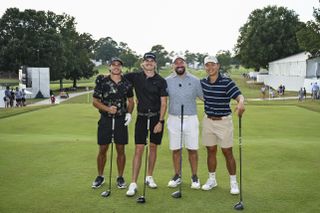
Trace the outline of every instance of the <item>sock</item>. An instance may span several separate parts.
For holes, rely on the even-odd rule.
[[[236,175],[230,175],[230,182],[237,182]]]
[[[213,172],[209,172],[209,178],[214,179],[215,179],[215,174],[217,173]]]

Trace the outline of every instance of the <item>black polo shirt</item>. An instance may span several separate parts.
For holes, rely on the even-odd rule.
[[[125,114],[127,111],[127,98],[133,97],[133,91],[132,84],[126,79],[122,77],[120,82],[116,83],[111,79],[110,75],[106,76],[102,75],[98,75],[96,79],[96,85],[94,89],[93,96],[95,98],[100,99],[103,104],[107,106],[117,106],[117,115],[119,116]],[[106,114],[106,112],[99,111],[101,112],[99,113]]]
[[[168,96],[168,94],[166,90],[167,86],[165,79],[160,76],[159,74],[155,73],[156,74],[152,77],[147,78],[143,70],[139,72],[134,72],[126,74],[123,76],[127,79],[132,83],[135,90],[136,96],[138,100],[138,104],[137,108],[138,112],[143,113],[147,113],[149,109],[153,112],[159,112],[161,107],[161,97]]]

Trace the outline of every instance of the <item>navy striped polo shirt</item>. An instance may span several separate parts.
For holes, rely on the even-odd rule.
[[[231,114],[230,103],[231,98],[236,99],[241,93],[239,89],[231,79],[227,77],[222,75],[219,72],[217,80],[213,83],[211,83],[209,77],[205,78],[201,80],[201,84],[203,92],[205,113],[210,116],[214,116],[218,117],[227,116]]]

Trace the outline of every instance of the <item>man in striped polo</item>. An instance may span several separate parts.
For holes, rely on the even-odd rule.
[[[202,139],[203,145],[205,145],[207,149],[207,164],[209,173],[209,177],[206,183],[202,187],[203,190],[209,190],[217,186],[215,174],[217,163],[216,155],[217,151],[217,145],[220,146],[226,160],[226,164],[230,177],[230,194],[239,194],[239,189],[236,177],[236,163],[232,152],[233,140],[233,126],[230,105],[230,100],[234,98],[237,102],[236,110],[239,117],[241,117],[245,110],[244,103],[244,98],[235,83],[229,78],[222,75],[219,71],[220,65],[216,57],[212,56],[207,56],[204,60],[205,69],[208,75],[208,77],[201,80],[201,84],[204,97],[204,103],[205,115],[202,122]]]

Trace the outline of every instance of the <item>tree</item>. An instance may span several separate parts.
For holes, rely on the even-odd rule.
[[[71,49],[72,55],[72,57],[70,61],[72,65],[71,66],[66,74],[66,79],[74,80],[73,81],[73,87],[77,87],[77,80],[79,80],[82,78],[88,79],[98,72],[94,69],[93,71],[94,65],[90,60],[94,46],[95,43],[90,34],[84,33],[82,34],[75,34],[73,40]]]
[[[216,55],[217,58],[221,66],[221,70],[224,72],[228,72],[231,68],[231,60],[232,62],[231,52],[228,50],[220,50]]]
[[[302,22],[299,22],[298,15],[292,10],[283,7],[269,6],[262,9],[256,9],[250,14],[248,20],[240,29],[240,36],[239,36],[235,47],[235,51],[238,58],[245,67],[256,68],[254,69],[259,71],[260,67],[267,68],[269,62],[281,58],[297,53],[301,51],[297,41],[296,32],[300,30],[302,26]]]
[[[118,46],[118,43],[115,41],[110,37],[105,37],[107,38],[102,38],[100,39],[96,42],[94,56],[96,60],[100,60],[100,59],[104,62],[108,61],[113,57],[119,57],[120,53],[120,50]]]
[[[196,60],[199,64],[198,65],[202,66],[204,63],[204,58],[209,54],[207,53],[196,53]]]
[[[196,54],[194,53],[192,53],[188,50],[186,50],[184,56],[187,64],[194,64],[196,60]]]
[[[169,57],[169,54],[162,45],[156,45],[151,48],[151,52],[155,53],[156,54],[157,60],[158,69],[166,65],[166,63],[170,63],[171,61]]]
[[[129,67],[128,68],[130,72],[133,66],[134,67],[139,58],[138,57],[136,53],[130,49],[126,43],[122,42],[120,42],[119,45],[120,56],[119,56],[123,62],[125,67]]]
[[[314,8],[313,15],[315,19],[315,21],[308,21],[304,27],[299,31],[297,33],[298,42],[301,48],[311,53],[313,57],[315,57],[320,56],[320,9],[318,9]]]

